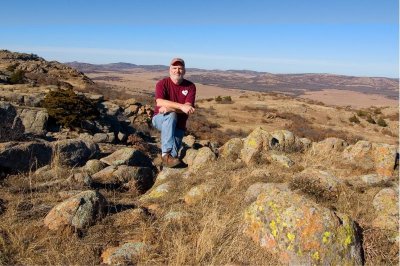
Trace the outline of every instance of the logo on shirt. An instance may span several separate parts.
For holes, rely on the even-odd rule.
[[[182,94],[186,96],[188,94],[188,90],[184,90],[183,89]]]

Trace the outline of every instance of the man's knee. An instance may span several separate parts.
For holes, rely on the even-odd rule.
[[[165,116],[165,120],[166,119],[177,121],[178,117],[176,112],[170,112],[164,115]]]

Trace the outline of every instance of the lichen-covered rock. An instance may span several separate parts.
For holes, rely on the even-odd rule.
[[[168,180],[172,179],[182,174],[187,170],[183,168],[169,168],[165,167],[167,168],[163,168],[163,170],[157,175],[156,180],[157,183],[164,182]]]
[[[336,213],[326,208],[319,205],[303,196],[297,194],[286,190],[282,190],[277,187],[272,186],[258,196],[257,200],[250,205],[245,211],[244,220],[244,232],[248,235],[258,244],[269,251],[278,255],[282,263],[294,265],[311,265],[315,264],[322,265],[362,265],[362,253],[360,239],[357,233],[356,225],[347,215]]]
[[[260,162],[261,157],[262,149],[268,145],[269,145],[269,141],[270,135],[265,130],[260,127],[259,127],[254,130],[245,138],[243,143],[243,147],[240,153],[240,158],[247,164],[255,164]]]
[[[195,144],[196,140],[194,136],[192,135],[187,135],[189,136],[184,136],[182,140],[182,143],[188,147],[191,148],[193,148]]]
[[[139,166],[146,166],[151,167],[152,163],[149,157],[148,157],[141,151],[137,149],[133,148],[123,148],[116,151],[110,155],[99,160],[109,165],[116,166],[120,165]]]
[[[256,200],[259,194],[263,193],[263,192],[267,191],[272,188],[277,187],[282,190],[289,190],[288,185],[284,183],[279,184],[273,183],[268,183],[258,182],[253,184],[246,190],[244,200],[246,203],[250,203]]]
[[[194,158],[195,158],[198,152],[198,150],[194,149],[188,149],[187,151],[186,149],[186,153],[185,156],[182,161],[188,165],[189,166],[193,165]]]
[[[399,215],[398,202],[399,200],[398,189],[384,188],[378,192],[375,196],[373,200],[373,204],[377,217],[373,220],[372,225],[377,228],[388,231],[389,240],[393,242],[395,241],[399,242]]]
[[[131,265],[138,256],[149,248],[146,244],[142,242],[131,241],[117,247],[112,247],[107,249],[103,252],[101,256],[103,263],[110,265]]]
[[[197,203],[203,199],[214,187],[212,184],[200,184],[200,185],[193,187],[185,194],[184,199],[185,203],[189,205],[192,205]]]
[[[216,160],[216,155],[212,152],[210,148],[206,147],[203,147],[199,149],[194,159],[193,158],[193,163],[190,167],[192,171],[195,171],[199,169],[204,166],[208,165],[211,161],[212,162]]]
[[[40,136],[44,136],[46,134],[47,130],[46,130],[48,118],[48,113],[46,109],[42,108],[23,108],[23,109],[19,111],[19,117],[20,117],[23,124],[25,133],[29,133]]]
[[[85,191],[78,194],[55,206],[48,214],[44,219],[44,223],[49,229],[53,230],[57,230],[65,226],[71,226],[77,229],[84,229],[95,223],[96,219],[101,218],[103,214],[103,210],[106,204],[106,200],[102,194],[97,191]]]
[[[114,143],[116,139],[115,133],[113,132],[109,132],[111,133],[97,133],[93,135],[92,140],[93,142],[98,143]]]
[[[374,168],[374,163],[373,159],[371,155],[372,149],[372,143],[368,141],[360,140],[362,141],[359,141],[353,145],[348,146],[343,152],[343,158],[349,163],[355,164],[359,167],[366,170],[370,170]]]
[[[142,201],[152,200],[156,200],[164,197],[170,192],[173,187],[173,186],[172,182],[168,181],[168,182],[162,184],[150,190],[151,191],[144,195],[139,199]]]
[[[306,138],[300,138],[299,137],[298,142],[301,146],[303,150],[307,150],[312,147],[312,141],[310,139]]]
[[[99,160],[95,159],[92,159],[87,161],[84,167],[84,169],[87,173],[92,175],[104,169],[107,165]]]
[[[398,207],[398,201],[399,197],[398,195],[398,191],[395,190],[391,188],[385,188],[381,190],[375,195],[375,196],[373,200],[373,205],[375,209],[379,214],[380,215],[398,215],[399,212]]]
[[[289,158],[285,155],[271,153],[269,157],[272,161],[274,161],[287,168],[289,168],[293,166],[294,164],[294,162]]]
[[[341,182],[338,178],[329,172],[311,168],[307,168],[301,172],[294,175],[291,181],[291,187],[295,189],[299,189],[306,193],[311,193],[319,197],[327,199],[336,199],[339,194],[339,186]]]
[[[242,139],[238,138],[233,138],[229,140],[220,148],[220,154],[221,158],[226,158],[231,160],[235,160],[239,158],[240,154],[241,151],[243,147],[243,143]]]
[[[311,149],[309,151],[311,154],[316,155],[325,155],[325,156],[330,154],[333,152],[341,152],[348,146],[347,142],[342,139],[331,137],[330,138],[326,138],[326,139],[319,142],[316,142],[312,143]]]
[[[98,172],[93,175],[92,176],[94,182],[106,185],[119,185],[127,183],[132,181],[139,184],[147,181],[153,180],[153,173],[150,167],[140,167],[134,166],[120,165],[118,166],[109,166]]]
[[[346,148],[343,152],[343,157],[347,162],[365,170],[375,170],[378,175],[385,176],[392,176],[395,168],[397,151],[395,146],[387,144],[381,143],[371,143],[368,141],[358,141],[357,143]]]
[[[351,177],[345,180],[347,184],[357,189],[365,189],[369,187],[379,186],[383,185],[388,182],[391,178],[388,176],[383,176],[376,174],[366,174],[368,175],[364,175]]]
[[[374,151],[373,155],[376,173],[383,176],[392,176],[394,172],[396,161],[397,151],[396,146],[382,143],[374,143],[373,146],[373,151]]]
[[[293,133],[287,130],[275,130],[277,131],[270,132],[269,145],[268,145],[270,149],[277,149],[283,151],[294,151],[299,149],[300,148],[299,143],[297,139]]]
[[[63,165],[72,166],[72,167],[76,166],[80,166],[84,165],[87,161],[97,155],[100,151],[98,145],[92,142],[79,139],[66,139],[64,140],[60,140],[53,143],[53,148],[54,156],[56,156],[56,160]]]

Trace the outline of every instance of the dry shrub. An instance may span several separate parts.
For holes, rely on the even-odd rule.
[[[349,122],[359,124],[360,122],[360,120],[356,117],[358,116],[354,115],[353,116],[349,118]]]
[[[363,246],[366,265],[399,265],[399,248],[398,244],[390,242],[387,234],[383,231],[378,229],[372,228],[366,228],[363,232]]]
[[[381,117],[380,116],[376,122],[379,126],[383,127],[387,127],[388,125],[385,120]]]
[[[322,186],[321,186],[317,180],[313,180],[309,178],[302,176],[300,176],[296,178],[292,178],[289,184],[289,187],[293,190],[301,190],[302,192],[312,196],[318,202],[329,201],[334,202],[337,200],[338,196],[338,191],[330,191]]]
[[[132,134],[128,136],[127,140],[127,144],[129,144],[133,146],[135,148],[145,153],[147,153],[150,151],[150,147],[149,145],[143,138],[136,134]]]

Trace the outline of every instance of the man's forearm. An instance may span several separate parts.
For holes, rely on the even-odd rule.
[[[182,110],[182,106],[185,104],[182,104],[175,102],[159,98],[159,99],[156,100],[156,103],[158,107],[164,107],[168,109],[166,110],[179,112],[181,113],[185,113]],[[187,104],[189,104],[188,102]]]

